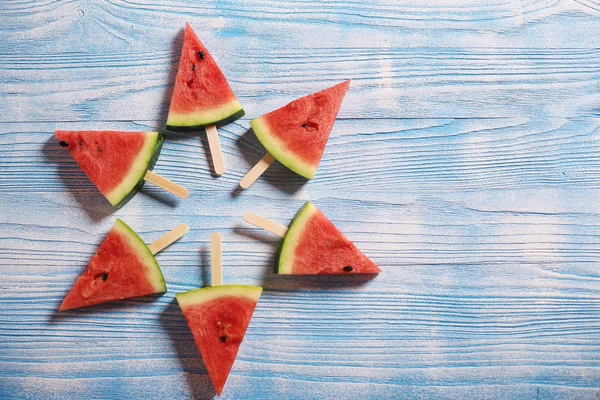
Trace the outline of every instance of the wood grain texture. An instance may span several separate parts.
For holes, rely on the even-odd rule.
[[[430,399],[597,399],[600,395],[600,39],[600,4],[593,0],[564,1],[372,2],[165,1],[3,1],[0,8],[0,383],[0,398],[213,398],[214,391],[173,295],[210,283],[210,233],[223,234],[223,282],[260,285],[265,288],[222,397],[236,399]],[[215,178],[205,133],[168,133],[155,171],[192,191],[184,201],[147,184],[123,209],[112,209],[51,135],[55,129],[163,130],[185,21],[190,22],[220,64],[248,115],[218,130],[228,172]],[[170,290],[163,297],[146,297],[58,314],[57,306],[118,216],[150,243],[181,222],[190,225],[190,232],[157,256]],[[249,120],[289,101],[347,78],[353,79],[315,179],[309,183],[275,163],[248,191],[237,190],[239,180],[265,152],[249,130]],[[280,239],[243,222],[243,213],[252,211],[286,225],[306,199],[313,202],[384,271],[373,280],[356,277],[278,277],[271,272]]]
[[[322,46],[309,48],[273,49],[266,55],[263,48],[248,48],[241,43],[230,53],[219,54],[222,68],[231,72],[229,81],[249,115],[260,115],[283,105],[294,99],[352,77],[352,85],[339,116],[367,119],[409,118],[526,117],[550,116],[559,117],[600,116],[600,49],[566,49],[410,48],[394,47],[375,49],[367,47],[339,48]],[[5,97],[11,101],[1,103],[1,122],[115,120],[128,121],[141,119],[164,123],[174,80],[172,76],[179,56],[169,51],[148,50],[116,51],[97,49],[91,54],[86,51],[64,54],[11,54],[0,60],[0,68],[9,81],[4,85]],[[236,52],[236,48],[243,48],[243,55]]]

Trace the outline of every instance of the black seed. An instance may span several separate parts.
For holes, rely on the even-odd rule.
[[[197,53],[199,58],[202,59],[204,59],[204,55],[202,51],[198,51],[198,53]]]
[[[319,128],[319,124],[315,122],[311,121],[308,121],[302,124],[302,127],[308,131],[312,131],[320,129]]]
[[[192,71],[195,71],[195,66],[193,63],[191,70],[192,68]]]
[[[103,281],[106,281],[108,278],[108,273],[103,273],[101,276]]]
[[[353,269],[353,267],[351,266],[346,266],[342,269],[346,272],[351,272]]]
[[[59,145],[63,147],[67,147],[69,146],[68,142],[62,141],[61,142],[60,140]]]
[[[224,343],[226,342],[227,338],[227,337],[228,336],[224,335],[220,337],[220,341]]]

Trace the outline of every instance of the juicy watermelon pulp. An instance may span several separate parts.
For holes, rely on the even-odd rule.
[[[275,273],[282,274],[294,274],[298,275],[319,274],[377,274],[382,271],[351,242],[311,203],[307,202],[298,213],[292,222],[283,240]]]
[[[238,352],[239,347],[243,339],[262,291],[261,287],[237,285],[224,285],[198,289],[176,295],[177,300],[192,333],[196,344],[201,354],[216,393],[220,395],[227,379]]]
[[[285,106],[251,121],[251,126],[255,134],[264,147],[280,162],[291,170],[308,179],[313,179],[321,159],[331,131],[346,92],[351,84],[349,80],[329,88],[293,101]]]
[[[176,131],[196,129],[211,125],[222,126],[243,116],[244,110],[231,89],[225,77],[208,51],[200,41],[188,23],[186,25],[181,56],[167,120],[167,129]]]
[[[67,148],[79,166],[113,206],[123,204],[131,198],[143,185],[146,172],[152,169],[160,153],[163,142],[163,134],[156,132],[83,131],[63,131],[59,130],[54,133],[62,146]]]
[[[166,292],[166,287],[162,273],[154,257],[148,248],[138,235],[118,218],[109,233],[95,254],[89,262],[87,268],[77,279],[69,293],[67,294],[59,308],[61,311],[135,297]]]

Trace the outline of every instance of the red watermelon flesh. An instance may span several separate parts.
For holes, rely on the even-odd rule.
[[[350,241],[311,203],[307,202],[294,219],[291,224],[282,242],[277,269],[278,274],[296,274],[300,275],[315,274],[378,274],[381,269],[368,258]]]
[[[225,77],[206,48],[201,42],[189,24],[186,25],[181,56],[167,120],[167,128],[173,130],[188,130],[211,125],[221,126],[243,116],[244,112],[239,102],[230,87]]]
[[[165,292],[166,287],[162,273],[153,255],[137,234],[122,221],[118,218],[111,230],[95,254],[89,262],[87,268],[77,279],[69,293],[67,294],[59,308],[60,311],[89,306],[124,299]]]
[[[187,322],[203,360],[216,393],[220,395],[236,358],[241,344],[259,298],[262,291],[260,287],[237,285],[222,285],[224,286],[207,287],[175,295]]]
[[[350,84],[350,80],[341,83],[329,88],[293,101],[285,106],[251,121],[251,125],[257,137],[266,149],[279,161],[293,171],[309,179],[313,178],[321,159],[331,131],[346,92]]]
[[[62,146],[67,148],[79,166],[105,197],[115,206],[135,193],[143,183],[143,179],[147,170],[152,168],[158,157],[163,140],[163,135],[157,132],[129,132],[107,131],[65,131],[59,130],[54,133]]]

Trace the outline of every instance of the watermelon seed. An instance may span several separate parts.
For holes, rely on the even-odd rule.
[[[101,281],[106,281],[108,278],[108,273],[104,272],[105,273],[98,274],[94,277],[94,281],[100,278],[103,280]]]
[[[60,146],[64,147],[68,147],[69,144],[68,143],[64,141],[60,141],[59,144]]]
[[[200,59],[204,59],[204,55],[202,51],[198,51],[198,56]]]
[[[195,64],[192,64],[192,69],[191,67],[192,71],[195,71]]]
[[[308,131],[314,130],[318,130],[319,126],[319,124],[314,122],[308,121],[307,122],[302,124],[302,127]]]
[[[226,331],[227,329],[231,327],[231,324],[226,324],[224,327],[220,320],[216,324],[219,329],[220,327],[223,334],[219,337],[219,338],[221,342],[225,343],[228,337]]]
[[[346,266],[342,269],[346,272],[351,272],[353,269],[353,267],[351,266]]]

